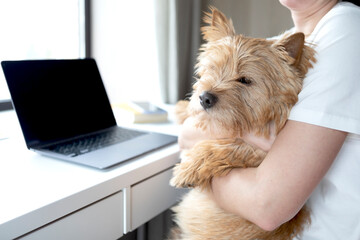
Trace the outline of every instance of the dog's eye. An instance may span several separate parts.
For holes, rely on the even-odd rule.
[[[251,80],[245,77],[241,77],[237,79],[237,81],[243,84],[249,85],[250,83],[251,85]]]

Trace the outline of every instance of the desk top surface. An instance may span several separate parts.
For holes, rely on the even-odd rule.
[[[27,149],[14,111],[0,112],[0,150],[0,187],[1,191],[0,206],[0,235],[14,228],[20,231],[19,226],[25,230],[51,221],[96,201],[104,197],[119,191],[173,166],[178,160],[179,149],[177,143],[126,162],[108,170],[104,171],[82,166],[42,156]],[[156,131],[171,134],[177,134],[178,128],[170,121],[169,123],[155,124],[127,125],[133,128]],[[35,218],[38,222],[28,221]]]

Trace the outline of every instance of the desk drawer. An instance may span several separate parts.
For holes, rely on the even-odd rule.
[[[29,234],[19,239],[36,240],[48,239],[55,240],[59,239],[63,240],[67,240],[92,239],[96,240],[100,239],[104,240],[108,239],[110,240],[117,239],[123,235],[123,192],[119,192],[99,201],[69,215],[64,217]]]
[[[176,189],[170,186],[169,182],[172,175],[172,168],[145,180],[131,187],[131,229],[133,230],[145,223],[170,207],[180,200],[181,196],[187,191],[183,189]]]

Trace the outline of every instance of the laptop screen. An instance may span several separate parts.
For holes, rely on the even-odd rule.
[[[2,66],[16,112],[28,147],[33,147],[78,136],[84,134],[115,126],[116,122],[98,69],[95,60],[91,59],[78,59],[74,60],[36,60],[14,61],[6,61],[2,62]]]

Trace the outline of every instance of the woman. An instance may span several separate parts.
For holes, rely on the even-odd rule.
[[[306,201],[312,212],[312,223],[304,233],[302,239],[360,239],[360,74],[360,8],[352,4],[333,0],[279,0],[291,12],[295,27],[289,31],[305,33],[307,42],[315,44],[317,62],[307,75],[298,102],[291,112],[288,122],[276,138],[262,139],[249,133],[243,139],[269,152],[259,168],[241,169],[234,169],[227,176],[214,178],[212,182],[213,198],[225,210],[237,214],[253,222],[265,230],[272,230],[294,217]],[[189,148],[198,141],[208,138],[208,134],[193,127],[191,118],[186,120],[179,138],[179,143],[182,148]],[[222,136],[210,136],[215,139]]]

